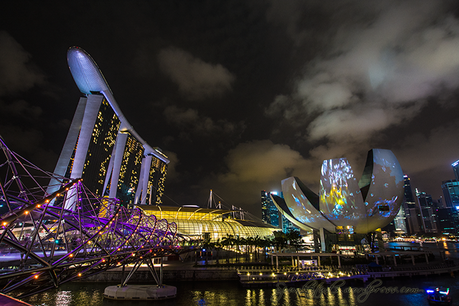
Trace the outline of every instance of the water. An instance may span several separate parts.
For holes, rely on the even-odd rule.
[[[334,305],[346,306],[357,305],[385,306],[390,305],[414,305],[419,306],[428,305],[424,289],[431,286],[445,286],[450,288],[453,300],[459,301],[459,285],[456,279],[450,276],[438,276],[429,278],[411,279],[383,280],[380,287],[402,290],[402,286],[419,292],[409,294],[393,293],[383,293],[357,292],[364,289],[359,283],[350,283],[334,291],[325,286],[323,295],[317,288],[312,289],[292,288],[288,289],[284,288],[245,289],[237,282],[194,282],[168,283],[177,287],[178,293],[175,299],[160,301],[116,301],[103,298],[103,292],[106,286],[115,284],[97,283],[72,283],[66,284],[55,290],[51,290],[25,299],[25,301],[33,305],[50,306],[68,306],[72,305],[79,306],[124,306],[131,305],[144,306],[148,305],[165,306],[189,306],[194,305],[203,306],[212,305],[237,306],[241,305],[248,306],[319,305],[323,306]]]
[[[414,305],[419,306],[428,305],[426,298],[425,289],[432,286],[442,286],[450,288],[450,294],[455,302],[459,305],[459,282],[454,276],[447,275],[410,278],[403,278],[383,280],[379,286],[375,287],[377,284],[368,281],[365,288],[360,281],[346,283],[341,288],[338,283],[333,287],[318,287],[311,283],[299,288],[264,288],[250,289],[242,288],[238,282],[182,282],[178,283],[168,282],[166,283],[177,287],[177,295],[175,299],[160,301],[115,301],[102,298],[105,287],[117,284],[113,283],[67,283],[56,289],[35,295],[23,300],[33,305],[48,306],[109,306],[125,306],[129,305],[144,306],[148,305],[163,306],[190,306],[194,305],[203,306],[215,306],[219,305],[230,306],[262,306],[317,305],[323,306],[334,305],[344,306],[361,305],[381,306],[394,305]],[[442,242],[438,244],[423,244],[425,249],[429,248],[435,253],[436,248],[445,248],[447,257],[452,258],[458,258],[459,244]],[[386,289],[386,293],[368,291],[372,288]],[[415,246],[419,244],[401,242],[396,245],[410,245]],[[399,293],[402,289],[412,293]]]

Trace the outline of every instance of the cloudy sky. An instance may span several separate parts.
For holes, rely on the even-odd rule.
[[[161,147],[171,160],[166,186],[165,204],[206,204],[210,188],[222,199],[224,204],[240,206],[259,216],[261,190],[279,190],[281,179],[295,175],[317,192],[321,162],[325,159],[347,157],[359,179],[369,148],[391,149],[398,158],[404,172],[412,178],[413,186],[438,198],[441,194],[441,181],[454,178],[450,164],[459,158],[459,3],[455,1],[390,1],[299,1],[236,0],[226,1],[26,1],[18,0],[0,4],[0,133],[10,148],[47,170],[53,171],[80,95],[67,67],[66,52],[70,46],[79,46],[91,54],[103,72],[123,112],[135,129],[150,145]]]

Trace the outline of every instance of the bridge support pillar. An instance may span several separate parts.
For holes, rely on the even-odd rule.
[[[161,257],[160,260],[160,283],[157,285],[162,286],[163,282],[163,257]]]

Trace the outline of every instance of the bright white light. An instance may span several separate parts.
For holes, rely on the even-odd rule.
[[[278,195],[278,192],[276,191],[271,191],[270,193],[274,195]]]

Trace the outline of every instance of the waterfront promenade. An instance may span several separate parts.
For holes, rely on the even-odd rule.
[[[417,257],[414,267],[410,259],[398,261],[397,267],[389,261],[379,266],[364,264],[349,264],[350,256],[344,256],[341,268],[337,266],[336,257],[332,264],[324,259],[320,267],[315,266],[299,267],[293,267],[290,260],[284,259],[279,261],[279,270],[272,265],[269,257],[259,261],[249,261],[250,257],[240,256],[237,260],[231,257],[228,264],[224,258],[219,258],[219,265],[216,259],[209,258],[207,262],[198,260],[197,266],[194,259],[165,261],[163,270],[164,284],[177,286],[177,298],[170,301],[171,305],[182,306],[194,300],[193,305],[227,305],[229,300],[236,305],[282,305],[298,304],[316,305],[316,303],[304,289],[301,296],[293,289],[304,288],[310,275],[321,271],[323,277],[315,282],[327,288],[333,285],[334,281],[340,280],[327,273],[342,273],[341,278],[347,287],[356,288],[365,288],[380,278],[384,286],[416,288],[419,293],[382,295],[371,294],[369,300],[358,305],[384,306],[391,300],[396,305],[425,305],[425,297],[424,288],[431,286],[446,286],[451,288],[454,300],[459,300],[459,296],[455,294],[457,289],[455,276],[459,272],[455,260],[454,244],[450,244],[447,250],[447,261],[443,262],[439,256],[429,257],[429,264],[422,262],[424,256]],[[26,300],[33,305],[42,305],[42,298],[57,300],[46,305],[61,305],[56,302],[64,298],[78,301],[77,305],[107,305],[102,295],[106,286],[119,284],[124,276],[128,274],[132,267],[126,265],[123,273],[122,267],[118,267],[89,278],[80,279],[76,282],[69,283],[58,289],[34,296]],[[338,301],[354,306],[358,294],[343,293],[334,297],[325,293],[325,300],[316,301],[322,305],[336,305]],[[154,280],[146,267],[141,267],[130,280],[129,284],[154,284]],[[248,274],[267,278],[274,273],[279,276],[279,283],[268,279],[264,285],[259,281],[249,285],[242,283],[240,275]],[[346,271],[354,271],[355,275],[344,279]],[[92,298],[80,302],[82,294]],[[367,283],[363,282],[365,276],[369,277]],[[139,302],[139,306],[143,306],[148,304]],[[279,300],[281,291],[283,298]],[[285,276],[284,283],[280,280]],[[364,274],[358,274],[359,270]]]
[[[236,262],[227,263],[220,258],[218,265],[216,258],[206,261],[179,261],[166,261],[163,267],[163,278],[165,282],[172,281],[228,281],[237,280],[244,286],[252,287],[274,286],[278,283],[293,284],[315,279],[329,283],[335,280],[357,280],[365,282],[371,279],[384,278],[395,278],[406,277],[410,278],[422,276],[426,277],[430,275],[453,275],[459,273],[459,262],[439,256],[431,256],[430,260],[425,256],[425,252],[419,251],[415,261],[411,261],[414,256],[411,251],[406,261],[399,259],[394,262],[387,260],[387,264],[379,265],[374,262],[375,257],[358,256],[359,260],[369,259],[366,263],[355,264],[356,260],[353,256],[343,256],[343,262],[334,264],[311,265],[307,266],[295,265],[290,261],[282,261],[276,265],[272,265],[269,259],[262,261],[252,261],[241,258]],[[81,281],[110,282],[119,282],[130,271],[131,266],[117,267]],[[131,277],[131,282],[149,282],[153,280],[147,267],[142,267]]]

